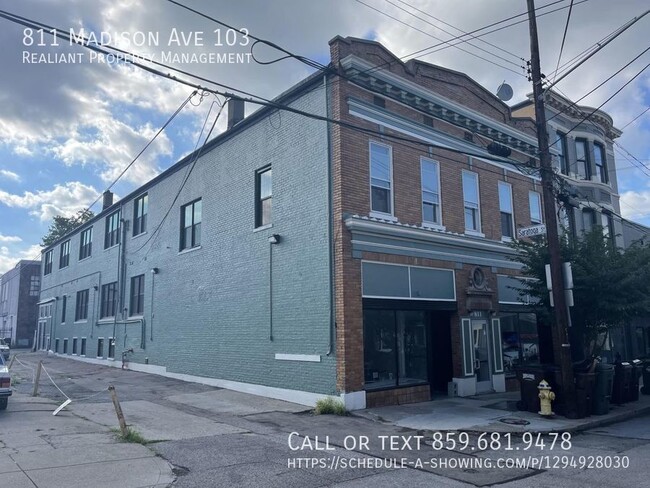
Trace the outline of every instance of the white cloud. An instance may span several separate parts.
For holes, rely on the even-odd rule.
[[[624,217],[631,219],[642,219],[650,217],[650,191],[626,191],[621,194],[621,212]]]
[[[21,180],[20,176],[14,172],[7,170],[2,169],[1,171],[0,169],[0,176],[13,181],[20,182]]]
[[[6,236],[2,234],[0,234],[0,242],[5,242],[9,243],[14,242],[21,242],[22,240],[20,237],[16,236]]]
[[[100,194],[95,188],[79,182],[69,182],[62,185],[57,184],[52,190],[47,191],[25,192],[21,195],[11,194],[5,191],[0,190],[0,202],[10,207],[15,207],[28,209],[32,215],[38,216],[42,221],[46,221],[57,215],[72,216],[79,210],[86,208]]]
[[[14,252],[10,251],[7,247],[0,247],[0,275],[14,268],[18,261],[23,260],[40,260],[41,245],[32,245],[28,247],[20,249]]]

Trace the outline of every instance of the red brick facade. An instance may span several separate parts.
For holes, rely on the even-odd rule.
[[[454,262],[390,254],[364,252],[360,259],[354,256],[351,235],[344,222],[346,215],[368,216],[370,212],[369,141],[381,142],[392,147],[394,216],[400,224],[422,225],[422,201],[420,169],[420,156],[428,157],[439,162],[442,223],[448,232],[462,235],[465,231],[463,190],[461,177],[463,169],[477,173],[479,177],[481,231],[487,240],[501,242],[501,232],[498,181],[506,181],[512,185],[515,228],[530,225],[529,190],[541,192],[541,188],[529,177],[494,164],[470,158],[465,155],[416,143],[397,142],[377,134],[369,134],[337,125],[332,125],[332,139],[335,285],[337,364],[337,387],[342,392],[363,391],[364,385],[363,312],[361,281],[361,261],[366,260],[455,270],[457,306],[459,310],[451,316],[452,363],[454,377],[462,376],[462,350],[459,324],[461,316],[467,316],[467,291],[473,266]],[[529,119],[513,119],[508,107],[465,75],[416,61],[403,64],[379,44],[365,41],[336,38],[331,43],[331,57],[335,68],[347,55],[355,55],[405,79],[495,121],[534,136],[534,124]],[[331,117],[371,130],[404,137],[401,133],[349,114],[348,107],[350,97],[372,104],[376,94],[341,77],[332,75],[330,91]],[[427,400],[429,393],[427,385],[393,390],[366,393],[366,401],[369,406]],[[384,96],[386,111],[422,124],[424,113]],[[489,289],[493,290],[491,310],[498,310],[496,274],[515,275],[516,269],[486,268]],[[432,127],[460,140],[465,140],[467,130],[434,117]],[[472,135],[475,146],[482,148],[490,141],[479,135]],[[511,158],[527,163],[530,157],[513,151]]]

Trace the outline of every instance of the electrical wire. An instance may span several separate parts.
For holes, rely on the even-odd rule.
[[[574,2],[574,0],[571,1],[568,12],[565,26],[560,49],[556,69],[556,74],[560,64],[564,46],[565,44],[567,34],[571,16],[572,11]]]
[[[622,131],[630,125],[641,117],[650,110],[650,106],[649,106],[644,109],[644,110],[631,120],[619,129]]]

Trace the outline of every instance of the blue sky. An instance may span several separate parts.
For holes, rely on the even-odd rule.
[[[77,64],[24,64],[23,53],[86,53],[80,46],[49,46],[25,46],[25,29],[0,18],[0,63],[4,66],[0,78],[0,252],[0,274],[10,268],[19,260],[38,256],[38,244],[55,214],[71,215],[92,202],[143,147],[192,90],[128,66],[85,62]],[[468,0],[460,10],[457,3],[440,0],[413,0],[398,3],[414,15],[410,15],[385,0],[366,0],[370,5],[405,22],[408,26],[352,0],[321,2],[246,0],[224,6],[205,1],[187,0],[188,5],[323,63],[329,59],[328,41],[337,34],[375,38],[401,57],[450,36],[458,31],[431,16],[468,31],[523,11],[525,3],[517,0],[490,1]],[[247,47],[166,46],[169,31],[202,32],[209,39],[217,25],[166,2],[54,0],[26,0],[3,7],[15,13],[58,27],[114,32],[159,32],[164,46],[138,46],[119,44],[123,48],[160,57],[162,49],[185,53],[247,52]],[[127,194],[192,150],[213,98],[209,96],[200,103],[196,97],[113,189],[118,196]],[[307,75],[310,69],[297,61],[289,60],[266,66],[247,64],[179,64],[181,68],[271,99]],[[567,61],[648,7],[642,0],[591,0],[574,8],[562,59]],[[578,99],[648,46],[649,15],[560,83],[559,87],[569,98]],[[523,100],[532,87],[514,64],[514,73],[499,67],[496,48],[473,41],[492,53],[488,54],[464,43],[463,47],[489,60],[485,61],[454,48],[441,50],[422,59],[464,72],[493,92],[504,79],[515,88],[513,103]],[[650,226],[650,177],[616,152],[622,215]],[[620,129],[650,105],[650,74],[646,71],[604,107]],[[539,18],[542,70],[549,74],[556,66],[566,15],[566,10]],[[650,111],[626,128],[618,143],[650,168]],[[523,23],[485,37],[493,44],[523,58],[529,57],[527,24]],[[596,107],[649,62],[648,53],[581,103]],[[265,59],[273,59],[273,52],[259,50]],[[225,118],[217,126],[217,133],[225,128]]]

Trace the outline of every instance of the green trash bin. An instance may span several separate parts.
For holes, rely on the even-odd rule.
[[[590,416],[592,412],[593,395],[596,376],[596,373],[582,372],[574,372],[575,380],[576,404],[577,418],[584,418]]]
[[[610,402],[612,393],[614,374],[614,365],[604,363],[600,363],[595,367],[596,374],[593,398],[593,414],[598,415],[604,415],[608,413],[610,409]]]

